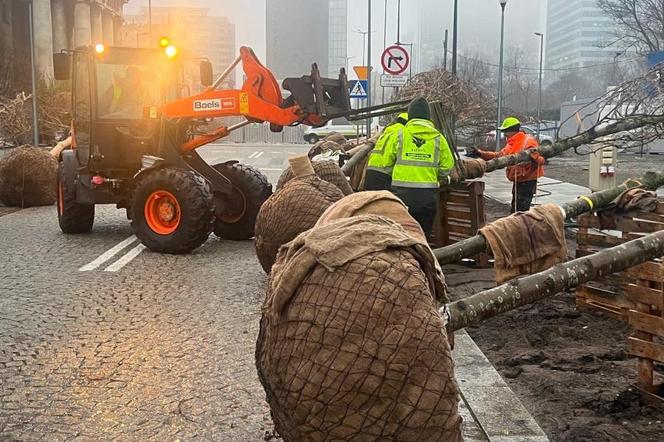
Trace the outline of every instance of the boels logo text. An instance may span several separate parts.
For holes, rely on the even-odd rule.
[[[228,99],[215,99],[197,100],[193,101],[193,110],[196,112],[213,112],[219,110],[233,108],[235,105],[235,99],[230,98]]]

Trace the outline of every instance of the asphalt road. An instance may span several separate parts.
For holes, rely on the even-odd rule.
[[[98,206],[92,234],[70,236],[60,233],[54,206],[12,212],[0,217],[0,440],[147,440],[189,440],[194,439],[252,441],[271,437],[273,427],[254,365],[254,348],[266,279],[256,259],[251,242],[225,242],[212,235],[206,244],[188,256],[161,255],[144,249],[132,236],[125,214],[111,206]],[[223,145],[207,147],[201,151],[210,163],[235,159],[262,168],[274,184],[289,155],[307,152],[308,146]]]

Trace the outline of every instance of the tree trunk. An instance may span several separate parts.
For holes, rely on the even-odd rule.
[[[527,163],[531,161],[530,153],[534,150],[538,151],[545,158],[555,157],[570,149],[589,143],[598,138],[617,133],[631,130],[650,125],[654,125],[664,123],[664,115],[639,115],[637,116],[630,116],[616,122],[608,124],[603,127],[594,127],[578,135],[560,140],[549,146],[541,146],[536,149],[524,151],[511,155],[500,157],[487,161],[486,173],[523,163]],[[468,179],[479,178],[482,176],[467,176]]]
[[[593,193],[586,197],[592,201],[592,207],[585,198],[581,198],[566,203],[561,206],[568,218],[574,217],[580,214],[601,208],[605,208],[623,192],[630,189],[642,186],[650,190],[655,190],[664,185],[664,173],[648,172],[641,178],[629,180],[619,186],[609,189]],[[479,234],[463,240],[451,245],[433,250],[434,254],[441,265],[450,264],[485,251],[489,247],[485,239],[482,235]]]
[[[467,298],[450,303],[447,307],[451,317],[447,326],[449,331],[455,331],[484,321],[499,314],[546,298],[602,276],[612,274],[664,255],[664,231],[660,231],[612,248],[605,249],[597,253],[557,265],[543,272],[517,279],[497,287],[480,292]]]
[[[342,171],[346,176],[350,176],[354,166],[359,163],[370,154],[373,149],[378,138],[378,135],[374,135],[373,137],[365,141],[363,145],[356,147],[357,151],[342,167]]]

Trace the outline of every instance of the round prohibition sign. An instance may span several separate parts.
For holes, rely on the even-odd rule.
[[[382,66],[385,72],[394,75],[398,75],[406,71],[410,61],[408,52],[401,45],[394,45],[385,49],[381,57]]]

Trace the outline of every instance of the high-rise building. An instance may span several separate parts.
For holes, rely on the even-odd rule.
[[[266,43],[267,55],[266,64],[274,73],[279,80],[289,77],[299,77],[310,72],[312,63],[317,63],[322,76],[336,77],[340,68],[345,66],[347,51],[347,14],[348,0],[266,0]]]
[[[546,43],[546,69],[556,69],[586,66],[611,61],[618,51],[616,47],[604,47],[611,41],[613,26],[612,21],[600,10],[595,1],[589,0],[548,0]]]
[[[172,42],[176,46],[190,50],[199,56],[208,58],[212,62],[214,74],[219,74],[229,67],[240,52],[236,49],[235,34],[235,26],[227,17],[213,16],[209,15],[209,10],[205,8],[187,7],[152,7],[152,36],[149,35],[149,27],[147,22],[148,12],[145,8],[139,16],[125,16],[125,23],[122,29],[123,44],[127,46],[138,47],[156,46],[160,37],[168,37]],[[231,75],[222,85],[226,87],[233,87],[235,83],[235,76]]]

